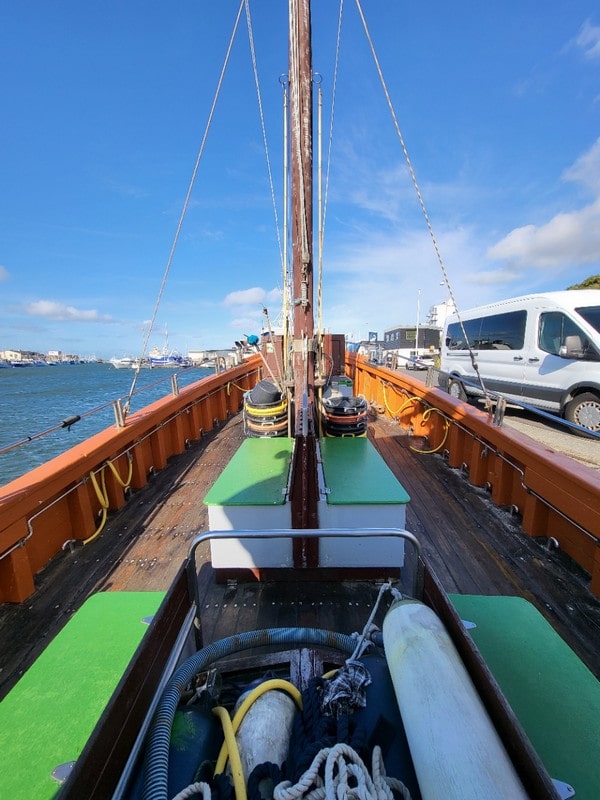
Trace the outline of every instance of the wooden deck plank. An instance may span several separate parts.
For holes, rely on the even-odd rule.
[[[445,589],[449,592],[516,595],[531,600],[594,673],[600,678],[600,602],[587,589],[588,576],[561,552],[549,552],[521,531],[517,520],[492,505],[484,490],[474,490],[459,471],[450,469],[439,455],[416,455],[409,450],[409,440],[396,423],[381,419],[370,425],[370,437],[412,498],[407,508],[407,527],[422,541],[424,552]],[[243,439],[240,415],[229,420],[217,436],[211,434],[172,461],[143,488],[132,496],[122,510],[110,516],[106,530],[90,546],[57,556],[36,578],[37,591],[24,605],[0,605],[0,698],[4,695],[91,593],[103,590],[165,590],[174,576],[196,531],[207,530],[207,514],[202,499]],[[198,552],[198,565],[207,559],[207,549]],[[289,611],[281,607],[278,619],[284,620]],[[265,611],[258,614],[262,628]]]
[[[446,591],[464,594],[507,595],[522,597],[533,603],[594,674],[600,678],[600,602],[588,589],[589,576],[567,556],[559,551],[550,551],[522,531],[517,520],[508,511],[495,507],[484,490],[472,488],[460,470],[450,469],[441,455],[416,455],[410,451],[409,444],[418,447],[396,423],[387,419],[380,419],[368,429],[373,442],[396,475],[404,484],[412,498],[407,510],[407,528],[418,535],[430,564]],[[422,491],[424,486],[430,486],[429,492]]]
[[[0,698],[4,696],[80,606],[94,592],[115,590],[138,591],[167,590],[187,553],[189,542],[197,531],[207,529],[207,512],[201,500],[243,439],[242,421],[239,415],[229,420],[219,431],[208,434],[158,472],[144,488],[134,494],[120,511],[110,515],[106,528],[98,538],[88,545],[56,556],[36,577],[36,590],[33,596],[21,605],[0,604]],[[207,550],[198,553],[199,561],[207,557]],[[177,526],[173,527],[173,515],[177,517]]]

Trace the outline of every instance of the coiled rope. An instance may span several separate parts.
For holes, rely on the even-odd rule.
[[[204,800],[211,800],[211,788],[207,783],[201,782],[192,784],[180,791],[172,800],[190,800],[191,798],[195,798],[199,795]]]
[[[400,781],[386,776],[380,746],[373,747],[371,773],[355,750],[345,743],[338,743],[334,747],[322,749],[315,757],[309,768],[294,786],[288,781],[283,781],[274,788],[273,800],[299,800],[303,797],[307,800],[394,800],[393,788],[405,800],[410,800],[411,796],[405,785]],[[324,779],[318,773],[324,763]]]

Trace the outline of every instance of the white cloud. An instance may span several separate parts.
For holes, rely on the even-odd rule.
[[[419,317],[422,324],[426,321],[430,307],[445,301],[446,289],[441,284],[443,276],[427,232],[396,231],[386,237],[380,233],[365,238],[358,242],[358,238],[347,241],[344,251],[336,251],[335,262],[325,259],[324,294],[324,325],[329,331],[347,333],[356,338],[364,338],[369,330],[376,331],[381,335],[384,329],[399,324],[415,323],[419,303]],[[465,227],[437,232],[437,238],[452,288],[460,308],[471,307],[495,298],[494,288],[498,285],[485,278],[482,268],[490,269],[485,263],[484,249],[475,230]],[[511,280],[507,270],[501,276],[507,281]],[[512,271],[512,276],[518,276],[517,271]]]
[[[563,180],[578,182],[591,190],[597,196],[590,204],[580,209],[560,212],[545,223],[538,225],[531,224],[516,228],[489,249],[487,254],[489,258],[506,261],[512,264],[559,270],[569,266],[590,264],[600,261],[600,138],[591,148],[563,173]]]
[[[9,272],[8,271],[4,266],[0,265],[0,282],[3,281],[8,280],[9,276]]]
[[[514,270],[508,269],[498,269],[490,271],[478,271],[465,275],[464,279],[477,285],[484,286],[496,286],[513,283],[521,278],[522,274]]]
[[[74,307],[59,302],[48,300],[40,300],[28,304],[25,308],[26,313],[31,316],[40,317],[47,319],[62,321],[106,322],[112,321],[110,315],[101,314],[95,310],[81,310]]]
[[[262,314],[257,317],[252,317],[250,316],[233,319],[230,323],[230,327],[236,332],[236,336],[239,336],[241,331],[245,335],[249,335],[260,331],[262,320]]]
[[[574,44],[582,50],[585,58],[588,60],[600,59],[600,27],[592,25],[588,20],[585,21],[574,40]]]
[[[534,267],[562,269],[570,265],[590,264],[600,260],[600,199],[591,205],[577,211],[559,213],[543,225],[527,225],[514,230],[488,250],[488,256],[494,259],[505,260],[515,264],[529,265]]]
[[[262,306],[260,307],[273,303],[281,304],[282,292],[280,288],[275,288],[270,290],[266,290],[260,287],[253,288],[231,292],[224,299],[223,304],[228,307],[233,306]]]
[[[253,304],[262,304],[266,297],[267,293],[263,288],[257,287],[253,287],[253,288],[231,292],[224,298],[224,306],[248,305]]]
[[[263,312],[264,307],[268,311],[270,324],[276,327],[282,308],[282,291],[278,288],[267,290],[260,287],[254,287],[249,289],[230,292],[222,303],[237,315],[229,321],[229,327],[235,331],[235,337],[259,333],[264,327],[266,322]]]
[[[565,170],[562,176],[564,180],[582,183],[589,188],[595,193],[600,195],[600,136],[589,150],[577,159],[573,165]]]

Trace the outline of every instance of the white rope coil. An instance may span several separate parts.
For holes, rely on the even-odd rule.
[[[285,781],[277,785],[274,790],[273,800],[350,800],[394,800],[393,789],[399,793],[403,800],[411,800],[410,793],[401,781],[386,777],[381,750],[378,746],[374,747],[372,755],[372,775],[357,753],[347,744],[339,743],[331,748],[325,748],[316,755],[311,765],[295,785]],[[319,776],[319,771],[324,762],[325,781]]]
[[[211,800],[211,790],[209,785],[203,782],[199,782],[190,785],[179,792],[172,800],[188,800],[193,797],[200,795],[205,800]]]

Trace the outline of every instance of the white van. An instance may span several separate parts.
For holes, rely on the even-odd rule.
[[[524,296],[491,304],[461,313],[463,327],[455,314],[447,320],[442,343],[440,385],[455,397],[482,396],[467,344],[468,339],[486,391],[501,393],[509,400],[527,404],[563,416],[568,420],[600,433],[600,290],[572,290]]]

